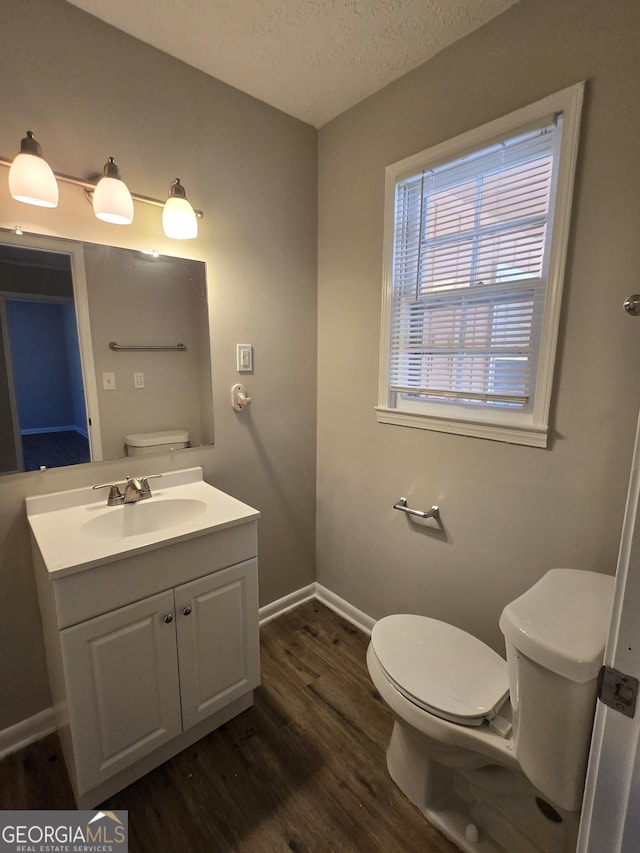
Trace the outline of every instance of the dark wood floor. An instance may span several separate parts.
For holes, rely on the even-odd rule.
[[[278,853],[284,851],[315,853],[454,853],[455,848],[430,827],[417,810],[406,800],[386,774],[385,753],[392,722],[370,682],[364,661],[368,638],[315,600],[269,623],[261,631],[262,657],[262,685],[256,692],[253,707],[106,802],[104,808],[129,810],[130,853],[228,853]],[[75,807],[55,734],[0,761],[0,809],[62,809]]]

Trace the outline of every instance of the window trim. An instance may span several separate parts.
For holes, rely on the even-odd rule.
[[[386,167],[383,266],[383,288],[380,345],[379,396],[375,410],[378,422],[547,448],[550,408],[571,213],[575,168],[577,160],[581,110],[585,83],[580,82],[512,113]],[[530,413],[494,410],[470,411],[463,406],[438,405],[439,415],[390,405],[389,376],[395,193],[396,182],[421,171],[451,161],[523,131],[557,114],[563,114],[563,129],[558,160],[556,195],[549,255],[548,275],[535,387],[534,405]]]

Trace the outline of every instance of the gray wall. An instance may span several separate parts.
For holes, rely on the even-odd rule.
[[[523,0],[501,16],[322,128],[319,134],[319,338],[317,580],[375,618],[391,612],[420,612],[455,623],[499,649],[503,647],[497,624],[502,607],[552,567],[565,566],[611,573],[615,570],[640,394],[636,373],[640,355],[640,321],[629,318],[621,308],[624,297],[638,290],[640,207],[640,171],[638,165],[640,62],[640,4],[635,0]],[[376,423],[385,166],[524,106],[583,79],[587,82],[553,404],[551,449],[543,450]],[[403,494],[417,507],[441,506],[444,534],[413,526],[391,506]]]
[[[0,731],[50,706],[23,500],[25,496],[87,485],[126,474],[202,465],[207,480],[260,509],[260,602],[270,602],[313,580],[315,537],[316,286],[317,131],[119,32],[59,0],[26,0],[4,8],[0,32],[3,84],[0,96],[0,154],[13,158],[27,129],[33,130],[54,170],[84,176],[100,171],[108,156],[114,156],[131,190],[149,196],[166,197],[171,180],[180,175],[192,203],[205,211],[198,240],[183,244],[163,238],[159,209],[137,204],[134,224],[126,229],[97,222],[79,188],[61,185],[59,209],[46,211],[14,202],[9,196],[5,169],[0,169],[0,226],[102,243],[188,256],[207,262],[214,375],[215,447],[145,460],[131,473],[128,461],[0,477]],[[241,376],[255,402],[239,416],[230,407],[230,387],[237,380],[235,343],[253,343],[255,373]]]

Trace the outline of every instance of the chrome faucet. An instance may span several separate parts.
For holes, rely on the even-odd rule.
[[[139,479],[127,476],[124,494],[123,504],[139,502],[142,496],[142,485]]]
[[[117,484],[109,483],[96,485],[91,488],[95,489],[108,488],[110,489],[107,501],[107,506],[114,506],[133,503],[150,498],[152,495],[148,480],[152,478],[161,477],[163,474],[153,474],[138,478],[127,476],[124,493],[121,492]]]

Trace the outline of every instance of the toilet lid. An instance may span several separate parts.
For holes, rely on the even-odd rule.
[[[189,441],[189,433],[187,430],[178,429],[172,430],[131,434],[125,436],[125,443],[130,446],[141,447],[185,443]]]
[[[508,695],[507,662],[481,641],[459,628],[431,618],[415,615],[399,614],[385,617],[377,622],[372,631],[371,642],[373,650],[384,672],[394,686],[411,701],[433,714],[455,722],[470,725],[480,725],[484,720],[493,718]]]

